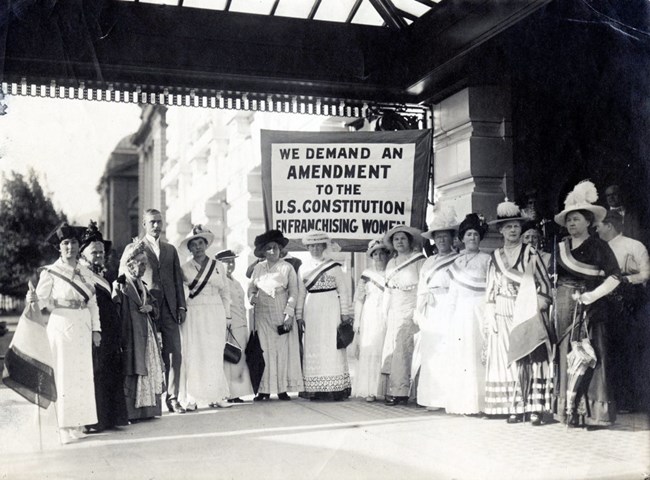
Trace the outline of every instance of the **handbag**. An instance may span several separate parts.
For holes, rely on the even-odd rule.
[[[337,349],[341,349],[345,348],[351,344],[354,338],[354,332],[353,325],[348,323],[340,323],[337,328]]]
[[[227,334],[225,346],[223,355],[224,357],[224,361],[231,363],[236,364],[241,360],[242,352],[241,346],[238,343],[233,334],[230,325],[227,328]]]

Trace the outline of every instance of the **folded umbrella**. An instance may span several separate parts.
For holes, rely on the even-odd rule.
[[[262,349],[258,333],[254,324],[254,328],[250,335],[248,342],[245,349],[246,361],[249,371],[251,382],[255,394],[257,394],[265,368],[265,363],[263,355],[263,349]]]

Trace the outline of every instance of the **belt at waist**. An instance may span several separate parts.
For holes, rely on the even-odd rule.
[[[321,293],[335,291],[336,289],[336,287],[332,287],[334,288],[322,289],[312,290],[308,290],[308,293]]]
[[[582,288],[586,288],[586,281],[577,279],[563,278],[559,278],[558,281],[558,287],[574,288],[578,289]]]
[[[87,303],[82,300],[68,300],[62,299],[60,300],[56,299],[52,301],[55,308],[79,309],[83,309],[87,308]]]

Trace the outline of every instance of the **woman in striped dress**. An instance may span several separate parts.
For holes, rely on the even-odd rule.
[[[478,250],[480,243],[488,228],[476,214],[469,214],[459,226],[458,237],[466,247],[448,269],[450,280],[448,298],[448,305],[450,317],[449,331],[447,335],[450,340],[447,358],[448,363],[445,408],[447,413],[474,415],[484,411],[485,382],[485,368],[482,362],[483,339],[482,334],[482,315],[485,303],[486,277],[490,256]]]
[[[508,358],[512,341],[528,341],[532,339],[513,340],[510,335],[518,319],[514,319],[515,305],[525,271],[530,270],[533,276],[537,296],[535,310],[541,309],[547,319],[546,311],[550,303],[550,282],[546,268],[538,252],[531,246],[522,243],[522,225],[526,219],[522,217],[518,206],[506,200],[497,206],[497,220],[489,223],[497,226],[505,244],[492,253],[487,278],[487,296],[485,312],[487,344],[486,357],[486,370],[485,413],[489,415],[508,415],[508,424],[522,421],[524,412],[529,412],[532,425],[541,425],[543,411],[550,411],[552,386],[547,345],[534,345],[532,351],[526,350],[527,355],[519,359]],[[520,351],[522,346],[513,344],[513,351]]]
[[[352,394],[356,397],[364,397],[369,402],[375,401],[377,397],[383,397],[385,387],[380,381],[381,377],[381,358],[386,330],[386,323],[382,313],[382,305],[384,290],[384,276],[388,255],[388,251],[381,240],[371,240],[366,253],[371,260],[371,266],[363,271],[359,280],[355,296],[355,330],[358,338],[359,354],[356,376],[354,380]]]

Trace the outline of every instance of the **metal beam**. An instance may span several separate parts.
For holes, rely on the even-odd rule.
[[[398,31],[403,29],[408,26],[401,16],[397,12],[395,7],[390,0],[369,0],[373,7],[383,19],[385,23],[390,29]]]
[[[348,15],[346,19],[345,23],[351,23],[355,16],[361,5],[363,0],[356,0],[356,1]]]

